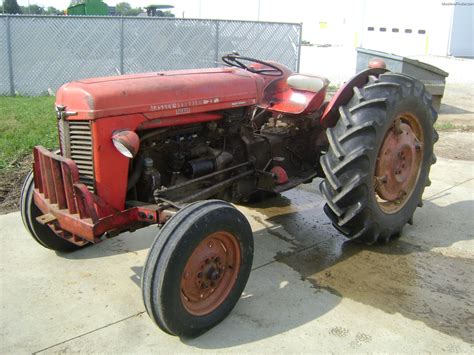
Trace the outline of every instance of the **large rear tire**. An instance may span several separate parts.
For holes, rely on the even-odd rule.
[[[20,210],[23,223],[33,239],[41,245],[46,248],[61,252],[71,252],[79,249],[83,247],[74,244],[58,236],[47,226],[40,223],[35,219],[43,214],[34,203],[33,199],[34,185],[33,172],[29,172],[22,186],[20,198]]]
[[[436,160],[432,147],[439,137],[433,127],[437,114],[431,105],[431,96],[426,90],[423,84],[417,80],[401,74],[388,73],[375,77],[371,77],[363,88],[354,88],[354,95],[348,104],[339,108],[341,117],[335,126],[326,130],[329,141],[329,150],[321,159],[321,164],[325,173],[325,178],[319,187],[327,202],[324,209],[334,226],[348,238],[370,244],[379,240],[388,241],[391,237],[398,236],[406,222],[411,223],[416,207],[422,205],[422,195],[425,187],[430,184],[429,175],[430,167]]]
[[[228,203],[217,200],[208,200],[191,204],[182,209],[166,223],[154,241],[147,258],[142,277],[142,289],[145,306],[150,317],[162,330],[172,335],[187,337],[196,337],[221,322],[231,311],[239,299],[245,287],[251,268],[253,256],[253,238],[250,226],[244,215]]]

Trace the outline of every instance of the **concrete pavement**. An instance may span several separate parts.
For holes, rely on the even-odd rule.
[[[244,294],[231,315],[214,329],[194,340],[186,340],[166,335],[155,326],[144,311],[139,284],[143,265],[149,247],[157,231],[155,227],[122,236],[68,255],[59,255],[41,247],[28,236],[21,223],[19,212],[0,216],[0,353],[63,352],[125,353],[176,352],[255,352],[259,353],[308,352],[474,352],[474,345],[474,286],[472,277],[474,269],[474,202],[474,166],[472,162],[440,159],[432,170],[432,185],[424,192],[425,206],[416,212],[414,226],[406,226],[401,238],[386,245],[365,247],[346,242],[332,227],[322,211],[323,201],[317,189],[316,181],[252,208],[238,207],[247,215],[254,231],[256,247],[253,270]]]

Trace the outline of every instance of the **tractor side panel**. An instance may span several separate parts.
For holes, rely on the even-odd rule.
[[[119,210],[124,210],[126,192],[128,180],[128,174],[130,159],[122,155],[114,146],[111,138],[114,131],[119,130],[128,130],[135,131],[138,125],[147,120],[141,115],[135,115],[131,116],[127,116],[111,117],[93,121],[92,126],[93,153],[96,194],[113,207]]]

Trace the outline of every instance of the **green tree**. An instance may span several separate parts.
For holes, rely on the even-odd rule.
[[[34,4],[26,7],[23,7],[22,5],[21,9],[22,13],[27,14],[33,14],[38,15],[45,14],[45,12],[44,8]]]
[[[12,14],[20,14],[22,13],[20,8],[16,0],[4,0],[4,7],[5,13]]]
[[[142,8],[138,7],[140,8],[132,8],[128,14],[127,16],[137,16],[141,13],[143,12]]]
[[[116,13],[117,15],[126,16],[136,16],[142,12],[143,10],[140,8],[132,8],[130,4],[126,2],[121,2],[116,5]]]
[[[60,10],[54,7],[50,6],[46,9],[46,14],[55,15],[61,14],[64,13]]]
[[[131,5],[127,2],[122,2],[117,4],[116,5],[116,13],[119,15],[126,16],[128,12],[132,9]]]

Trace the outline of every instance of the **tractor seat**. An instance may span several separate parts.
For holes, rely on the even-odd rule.
[[[296,75],[292,75],[288,77],[287,82],[288,86],[292,88],[297,90],[308,91],[316,93],[318,92],[327,85],[327,79],[319,77],[297,74]]]

